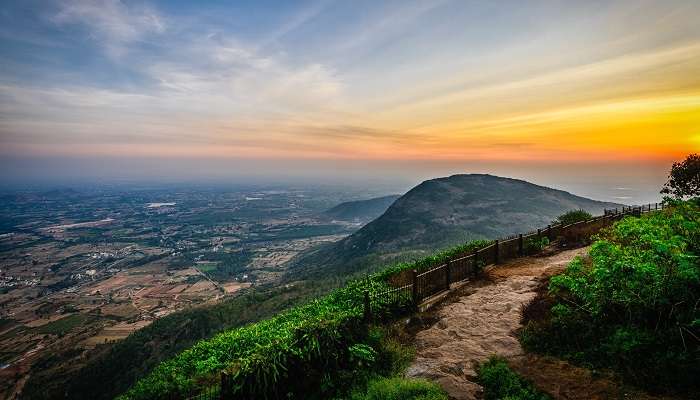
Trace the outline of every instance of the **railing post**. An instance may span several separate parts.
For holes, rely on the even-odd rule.
[[[446,264],[446,290],[448,290],[450,289],[451,279],[451,262],[449,259]]]
[[[523,256],[524,254],[524,249],[523,234],[519,234],[518,239],[518,254],[519,256]]]
[[[364,320],[368,323],[371,319],[371,305],[369,291],[365,290],[364,293]]]
[[[658,210],[658,202],[656,202],[655,205],[655,210]]]
[[[537,238],[540,239],[541,237],[541,230],[539,227],[537,230]]]
[[[551,225],[548,225],[547,228],[546,233],[547,231],[547,237],[550,241],[552,240],[551,237]]]
[[[480,250],[476,249],[473,254],[473,261],[472,276],[476,276],[478,269],[478,263],[479,251]]]
[[[499,264],[500,258],[499,244],[499,240],[497,239],[495,240],[494,249],[494,264]]]
[[[419,304],[418,291],[418,273],[416,269],[412,270],[412,297],[413,301],[416,306]]]

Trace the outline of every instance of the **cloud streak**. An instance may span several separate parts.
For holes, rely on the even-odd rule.
[[[162,34],[166,29],[165,19],[151,7],[144,4],[136,6],[128,6],[120,0],[64,0],[59,3],[59,11],[50,19],[60,26],[75,24],[85,27],[89,32],[90,37],[100,43],[108,54],[115,57],[122,56],[127,50],[128,45],[134,42],[141,41],[153,34]]]
[[[667,159],[699,147],[700,103],[700,32],[691,16],[700,6],[680,1],[642,13],[634,2],[622,2],[600,12],[582,3],[574,11],[550,7],[451,2],[388,3],[381,8],[326,1],[267,9],[257,4],[218,9],[205,13],[167,3],[104,1],[59,1],[48,20],[39,6],[34,20],[16,22],[41,27],[23,38],[0,30],[6,63],[0,73],[0,146],[5,154],[52,157],[102,155],[186,158],[436,160],[512,160],[537,162],[547,160]],[[652,23],[656,17],[662,30],[638,32],[636,22]],[[11,6],[7,18],[0,22],[12,24]],[[574,20],[572,15],[594,15]]]

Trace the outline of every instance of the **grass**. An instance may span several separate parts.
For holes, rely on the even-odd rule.
[[[393,377],[387,378],[383,377],[370,381],[365,392],[356,392],[351,395],[350,400],[446,400],[449,398],[441,387],[435,383],[421,379],[412,379],[400,377]]]

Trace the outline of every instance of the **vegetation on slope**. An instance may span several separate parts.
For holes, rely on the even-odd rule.
[[[162,363],[124,395],[124,399],[161,399],[172,393],[184,392],[214,384],[219,380],[219,371],[226,371],[232,375],[235,393],[247,398],[292,398],[300,396],[304,398],[327,398],[358,385],[356,377],[388,369],[384,363],[375,363],[378,354],[386,354],[380,341],[373,338],[363,318],[364,291],[368,291],[372,297],[390,288],[386,281],[391,274],[407,269],[425,269],[459,253],[472,251],[489,243],[477,241],[446,250],[434,256],[411,263],[400,264],[390,268],[385,272],[354,281],[326,296],[289,310],[270,319],[221,333],[208,340],[201,341],[173,358]],[[409,310],[410,299],[405,296],[388,300],[379,296],[373,304],[373,314],[380,316],[398,316]]]
[[[135,332],[123,340],[102,350],[103,354],[98,356],[84,367],[76,371],[71,369],[66,370],[63,375],[49,374],[32,374],[23,394],[26,399],[111,399],[130,388],[138,379],[146,375],[159,363],[173,357],[203,339],[211,337],[218,332],[273,316],[283,310],[327,293],[341,282],[326,280],[309,283],[299,283],[289,287],[251,289],[240,295],[217,304],[180,311],[156,320],[150,325]],[[42,364],[63,365],[71,354],[64,355],[59,353],[41,360]]]
[[[483,386],[485,400],[549,400],[550,397],[540,392],[529,383],[513,371],[510,368],[505,360],[499,357],[493,356],[487,361],[481,364],[477,371],[478,382]]]
[[[366,392],[360,393],[353,393],[349,400],[447,400],[448,397],[438,384],[422,379],[411,379],[400,377],[385,378],[383,377],[374,380],[369,383]]]
[[[288,398],[296,396],[308,397],[310,393],[317,393],[318,398],[326,398],[336,390],[331,383],[342,381],[339,376],[350,376],[357,366],[374,361],[377,351],[367,343],[369,339],[367,327],[363,322],[363,294],[365,290],[375,293],[385,290],[389,287],[378,280],[367,279],[354,282],[322,298],[280,314],[270,319],[222,333],[209,340],[202,341],[174,358],[161,364],[146,378],[140,381],[123,397],[131,399],[150,399],[163,398],[174,392],[185,392],[203,383],[214,383],[218,380],[220,371],[225,370],[232,375],[234,394],[244,398]],[[380,302],[376,308],[399,306]]]
[[[675,389],[692,392],[700,389],[700,310],[700,209],[698,201],[670,201],[670,207],[661,212],[647,214],[639,218],[628,217],[601,233],[590,250],[589,259],[576,259],[568,267],[565,273],[552,278],[549,286],[551,307],[540,318],[528,322],[521,335],[522,342],[527,349],[556,355],[591,366],[611,368],[633,383],[651,389]]]

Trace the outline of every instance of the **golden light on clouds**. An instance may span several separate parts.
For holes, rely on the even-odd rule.
[[[507,5],[496,2],[472,3],[400,4],[353,14],[331,12],[335,4],[300,13],[314,17],[279,16],[286,29],[269,31],[270,25],[251,25],[246,32],[230,28],[236,24],[219,25],[204,17],[180,19],[180,10],[148,8],[152,19],[135,19],[127,4],[117,13],[68,1],[53,11],[62,18],[33,20],[68,43],[83,39],[83,47],[69,51],[44,44],[34,34],[1,39],[19,49],[30,45],[41,61],[7,49],[8,68],[0,75],[0,155],[18,157],[86,157],[90,156],[210,159],[439,160],[539,162],[550,161],[671,160],[700,149],[700,29],[696,17],[700,11],[698,2],[623,2],[601,5],[578,2],[561,6]],[[114,21],[109,30],[94,21]],[[331,25],[324,19],[345,16]],[[228,19],[243,18],[233,12]]]

